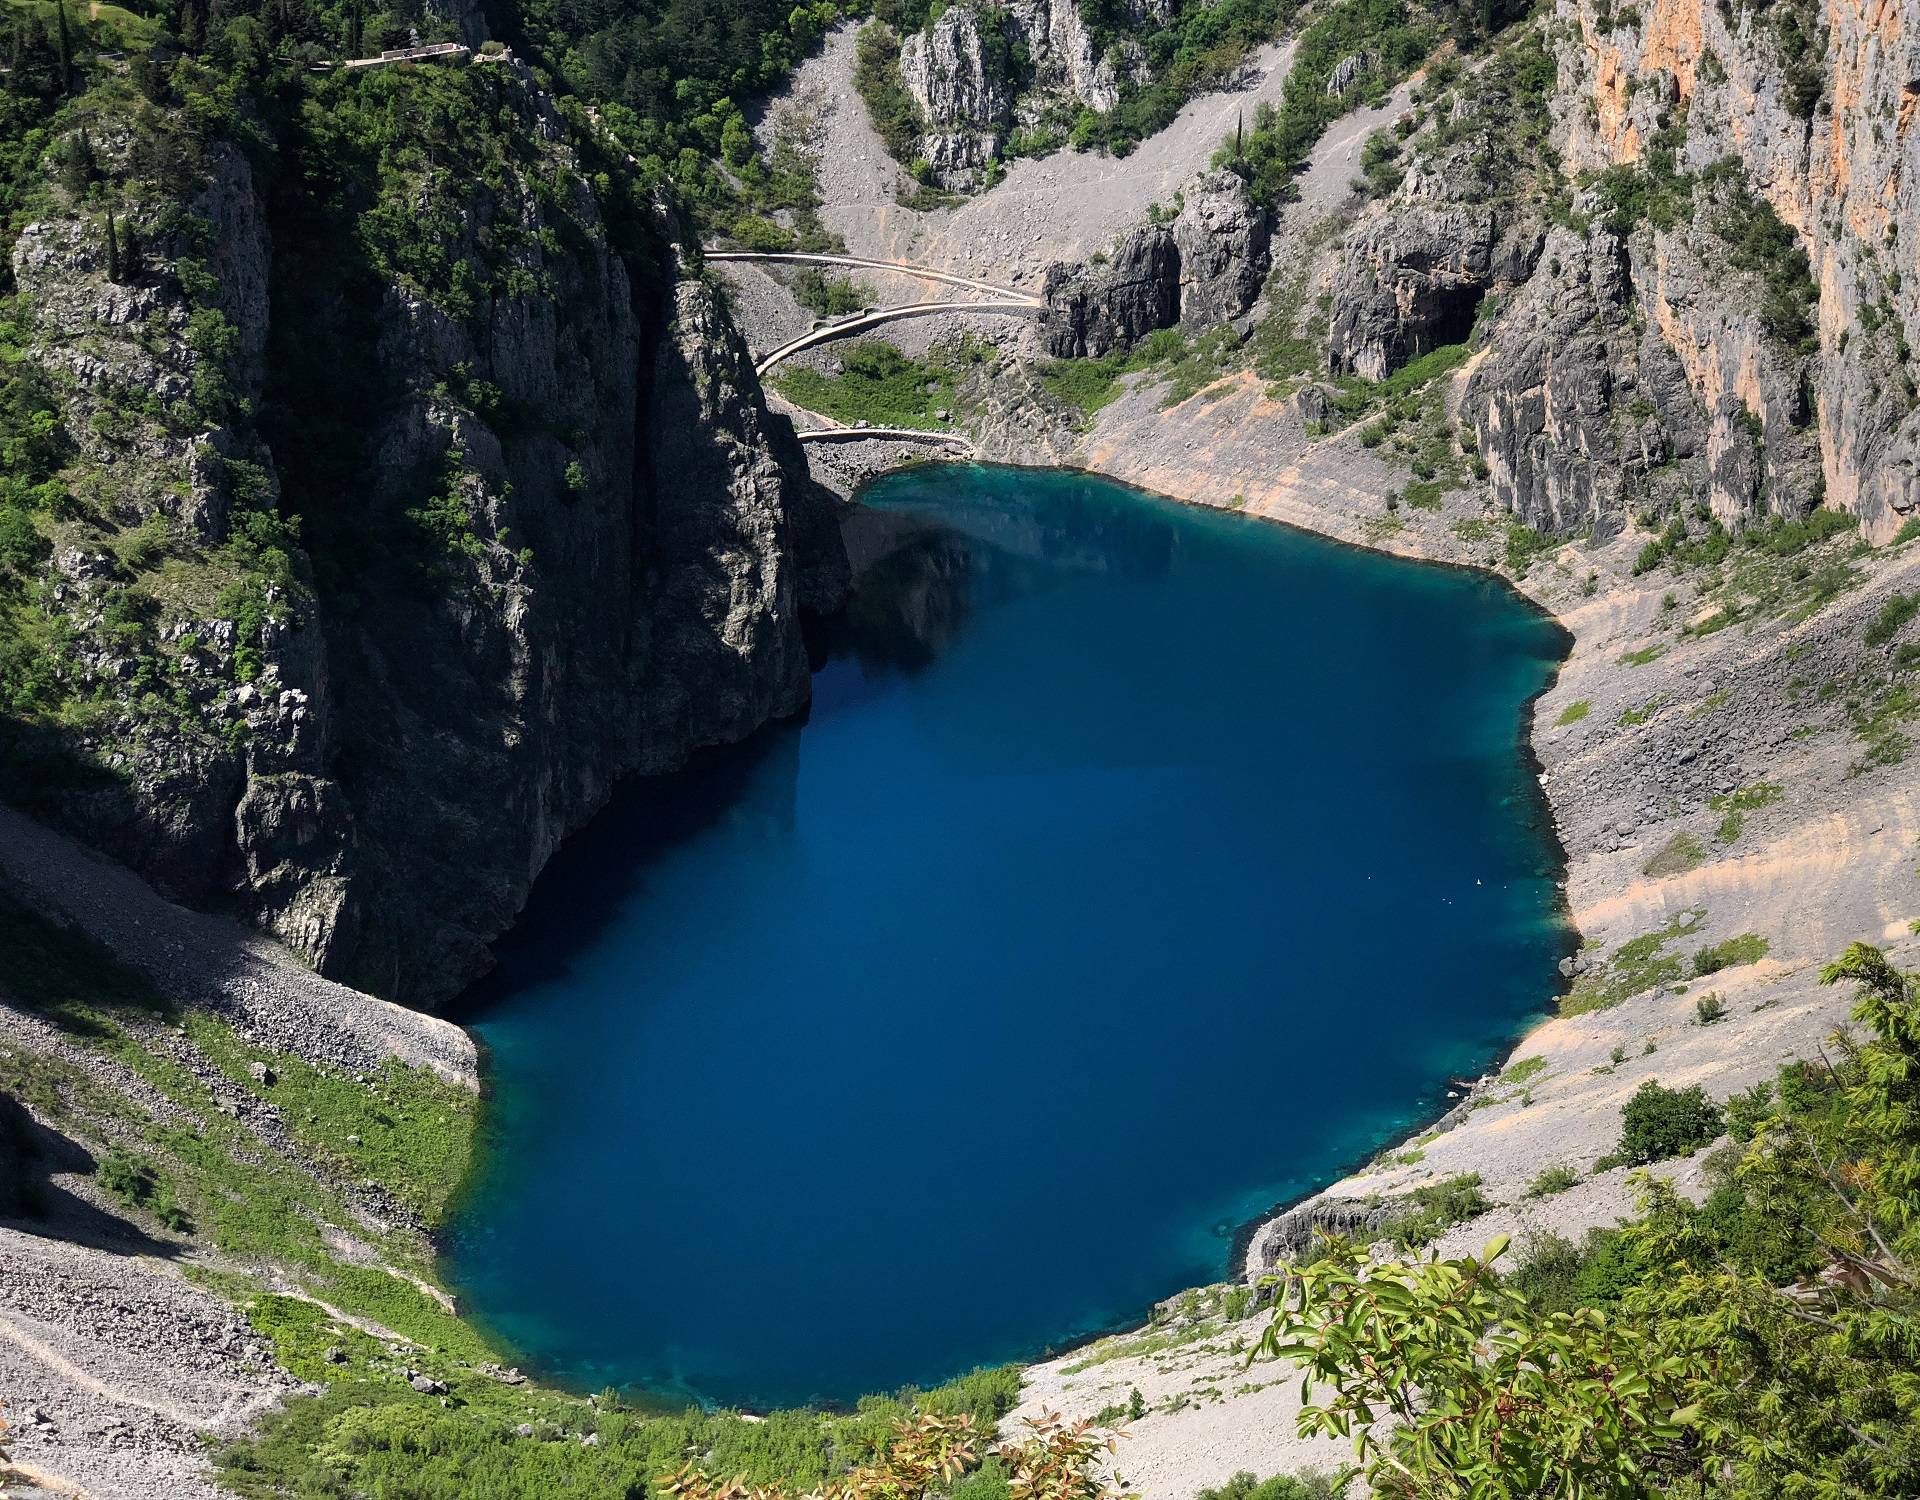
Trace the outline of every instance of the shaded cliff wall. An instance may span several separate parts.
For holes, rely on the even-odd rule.
[[[810,482],[789,422],[768,413],[745,348],[716,290],[687,268],[671,217],[629,201],[586,130],[511,66],[329,81],[342,114],[371,92],[419,149],[366,161],[333,141],[291,140],[265,186],[230,147],[185,166],[199,182],[185,198],[146,171],[148,135],[176,128],[148,111],[120,142],[102,120],[90,143],[123,225],[145,246],[138,268],[109,268],[100,241],[99,188],[54,198],[12,257],[30,344],[73,450],[67,487],[94,495],[60,521],[35,604],[54,690],[3,727],[12,780],[36,805],[188,900],[236,905],[336,979],[429,1005],[473,979],[556,844],[602,804],[620,774],[669,768],[698,746],[736,738],[808,701],[800,610],[836,608],[846,575],[829,496]]]

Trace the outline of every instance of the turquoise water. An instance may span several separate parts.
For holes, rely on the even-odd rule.
[[[469,1306],[549,1376],[759,1406],[856,1396],[1041,1351],[1139,1318],[1153,1299],[1227,1274],[1236,1229],[1438,1112],[1449,1076],[1474,1074],[1549,1000],[1567,939],[1557,914],[1556,856],[1520,745],[1524,705],[1552,676],[1562,633],[1492,579],[1377,557],[1233,515],[1198,511],[1069,472],[939,467],[889,477],[848,529],[858,575],[855,604],[821,641],[811,717],[629,792],[554,861],[470,1015],[490,1051],[495,1144],[455,1234],[451,1261]]]

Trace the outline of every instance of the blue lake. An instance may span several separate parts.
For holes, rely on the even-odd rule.
[[[1190,509],[1082,474],[940,466],[888,477],[848,526],[858,594],[821,640],[812,715],[629,791],[554,861],[468,1016],[490,1050],[493,1144],[454,1233],[450,1260],[469,1307],[549,1377],[764,1407],[927,1383],[1138,1320],[1154,1299],[1228,1274],[1237,1227],[1311,1189],[1444,1108],[1447,1078],[1475,1074],[1549,1002],[1568,941],[1556,888],[1558,857],[1522,747],[1526,705],[1554,673],[1564,635],[1495,579],[1383,558],[1238,516]]]

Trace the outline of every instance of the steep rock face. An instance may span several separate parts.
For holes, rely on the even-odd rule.
[[[1664,514],[1688,502],[1704,482],[1705,419],[1678,363],[1657,332],[1635,321],[1626,245],[1602,226],[1585,235],[1556,228],[1544,243],[1539,271],[1508,301],[1489,338],[1487,355],[1469,381],[1463,405],[1473,422],[1495,502],[1525,523],[1549,534],[1616,533],[1629,509],[1642,504]]]
[[[790,422],[765,410],[747,346],[706,284],[684,280],[673,290],[670,329],[657,351],[648,420],[653,508],[650,544],[653,578],[641,743],[643,765],[673,765],[693,746],[740,739],[767,720],[796,712],[808,699],[808,664],[797,626],[801,604],[836,607],[847,583],[844,555],[837,547],[819,547],[810,567],[797,539],[825,540],[832,530],[831,500],[807,478]]]
[[[899,57],[903,82],[928,124],[920,149],[939,184],[960,190],[977,186],[1015,122],[1033,124],[1053,106],[1068,101],[1106,114],[1118,105],[1123,81],[1145,76],[1146,57],[1136,42],[1121,41],[1099,56],[1076,0],[1012,0],[1003,8],[960,0],[903,41]],[[1145,14],[1134,25],[1149,24]]]
[[[1180,326],[1201,330],[1228,322],[1246,312],[1256,300],[1269,268],[1270,220],[1266,207],[1253,203],[1242,179],[1230,171],[1218,170],[1202,174],[1184,190],[1182,205],[1173,227],[1180,272]]]
[[[1332,370],[1374,380],[1439,345],[1462,340],[1471,329],[1480,300],[1492,282],[1495,227],[1492,210],[1478,205],[1414,199],[1363,221],[1347,234],[1343,267],[1334,294],[1328,352]]]
[[[1122,69],[1138,62],[1126,43],[1118,44],[1110,57],[1099,57],[1096,53],[1077,0],[1012,0],[1007,9],[1014,40],[1023,46],[1033,70],[1033,86],[1043,92],[1066,95],[1099,113],[1110,112],[1118,103]],[[1135,27],[1144,24],[1145,17],[1130,20]]]
[[[951,187],[970,187],[993,156],[1011,115],[1013,96],[1000,36],[989,36],[980,13],[970,5],[952,6],[901,44],[900,65],[903,82],[928,124],[920,151],[940,182]]]
[[[554,109],[522,73],[472,83],[533,149],[491,188],[469,183],[448,263],[515,256],[508,292],[448,303],[396,279],[380,303],[354,495],[302,483],[303,507],[340,511],[307,535],[319,569],[294,545],[276,573],[237,537],[271,513],[282,476],[249,424],[191,428],[212,372],[201,310],[182,283],[232,307],[227,368],[250,407],[268,340],[269,237],[239,156],[217,156],[198,214],[205,269],[178,273],[158,238],[128,287],[106,282],[90,214],[37,226],[15,254],[65,428],[117,479],[114,526],[154,526],[163,558],[74,545],[49,558],[50,613],[100,640],[65,663],[109,703],[151,702],[122,685],[159,672],[178,688],[158,713],[133,709],[83,731],[52,721],[2,736],[10,763],[49,744],[97,773],[50,789],[42,808],[147,873],[177,898],[233,902],[332,976],[416,1004],[444,1000],[487,966],[486,943],[508,925],[557,842],[601,806],[619,775],[670,768],[698,746],[737,738],[807,702],[800,610],[837,608],[847,575],[831,498],[810,481],[790,423],[767,412],[747,351],[714,290],[678,269],[636,289]],[[177,398],[171,420],[140,429],[92,419],[106,389],[131,381]],[[113,612],[127,593],[157,600],[157,621],[135,640]],[[424,216],[448,186],[425,178],[407,190]]]
[[[105,849],[140,865],[166,893],[192,899],[238,876],[236,843],[261,823],[278,829],[335,801],[323,771],[328,748],[324,657],[311,597],[280,582],[235,582],[232,569],[193,562],[230,551],[233,500],[271,505],[275,473],[242,414],[259,399],[272,249],[250,170],[239,152],[217,146],[183,212],[130,184],[115,233],[129,262],[113,280],[102,224],[79,208],[28,226],[13,249],[13,267],[38,366],[71,447],[74,498],[60,508],[41,600],[45,619],[68,640],[53,667],[66,720],[8,726],[0,737],[17,786]],[[90,146],[107,180],[127,174],[133,134],[95,130]],[[327,855],[316,856],[305,901],[323,914],[338,906]],[[271,880],[271,842],[259,847],[262,879]]]
[[[1867,0],[1754,8],[1665,0],[1622,12],[1589,0],[1559,0],[1561,96],[1592,101],[1567,113],[1566,166],[1574,172],[1646,160],[1663,130],[1677,137],[1677,167],[1694,173],[1730,157],[1806,248],[1818,292],[1814,351],[1805,373],[1820,472],[1816,485],[1792,477],[1798,509],[1823,500],[1859,514],[1871,535],[1884,539],[1919,505],[1920,411],[1916,411],[1909,347],[1920,333],[1920,282],[1910,273],[1920,254],[1920,184],[1912,170],[1913,124],[1920,93],[1920,32],[1909,7]],[[1734,345],[1752,346],[1738,329],[1724,351],[1722,323],[1739,320],[1739,306],[1710,275],[1694,299],[1664,297],[1664,328],[1704,400],[1718,407],[1743,379],[1753,395],[1754,378],[1729,378],[1747,359]],[[1715,471],[1723,476],[1716,508],[1744,485],[1738,442],[1730,438]],[[1779,490],[1771,470],[1778,427],[1772,409],[1761,414],[1768,442],[1759,488]],[[1769,509],[1788,503],[1768,493]]]
[[[1172,230],[1162,224],[1138,227],[1122,238],[1108,262],[1076,266],[1057,263],[1049,267],[1042,289],[1046,305],[1040,321],[1040,338],[1047,353],[1057,358],[1096,357],[1126,346],[1151,331],[1174,325],[1180,314],[1180,258]]]

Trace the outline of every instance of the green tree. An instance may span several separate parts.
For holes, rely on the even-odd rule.
[[[1614,1157],[1629,1165],[1643,1165],[1690,1153],[1719,1136],[1724,1124],[1721,1111],[1707,1100],[1700,1085],[1675,1091],[1650,1078],[1636,1091],[1622,1111],[1622,1136]]]
[[[1509,1241],[1498,1235],[1478,1257],[1370,1266],[1362,1248],[1330,1239],[1320,1261],[1294,1269],[1258,1349],[1261,1357],[1294,1359],[1305,1367],[1300,1435],[1351,1437],[1363,1473],[1378,1495],[1441,1497],[1636,1497],[1645,1493],[1682,1447],[1689,1424],[1698,1419],[1693,1389],[1711,1371],[1711,1346],[1673,1353],[1657,1349],[1647,1332],[1591,1308],[1537,1317],[1492,1268]]]

